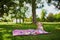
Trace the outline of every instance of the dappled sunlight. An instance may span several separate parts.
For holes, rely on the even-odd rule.
[[[56,27],[56,29],[60,30],[60,28]]]
[[[0,32],[5,32],[7,31],[3,28],[0,28]]]
[[[13,37],[9,34],[3,34],[3,39],[6,40],[13,40],[11,38]]]
[[[52,24],[54,25],[50,24],[43,24],[45,30],[51,33],[47,34],[40,35],[32,36],[33,35],[25,36],[14,36],[12,35],[12,31],[16,29],[23,29],[21,30],[26,29],[36,29],[37,26],[33,24],[17,24],[15,25],[0,25],[1,30],[0,33],[0,37],[2,37],[3,37],[3,40],[34,40],[32,39],[37,40],[37,39],[40,40],[38,39],[45,40],[50,40],[54,39],[54,40],[56,39],[54,38],[59,39],[60,35],[59,37],[60,33],[60,29],[58,31],[58,28],[60,28],[60,26],[59,24]],[[2,38],[0,38],[1,40]],[[23,26],[20,26],[21,25]]]
[[[11,36],[11,34],[3,34],[3,37],[7,37]]]
[[[9,22],[0,22],[0,25],[13,25],[17,23]]]

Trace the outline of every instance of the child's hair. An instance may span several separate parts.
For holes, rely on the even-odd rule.
[[[37,22],[36,25],[37,23],[37,29],[43,30],[43,26],[41,22]]]
[[[41,22],[37,22],[36,25],[41,25],[42,27],[42,23]]]

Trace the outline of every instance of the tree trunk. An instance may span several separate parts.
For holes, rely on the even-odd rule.
[[[36,0],[33,1],[33,0],[32,1],[32,20],[35,25],[36,21],[36,2],[35,4]]]

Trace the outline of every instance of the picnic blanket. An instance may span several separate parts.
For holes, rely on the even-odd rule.
[[[47,34],[48,32],[40,30],[36,29],[38,30],[31,29],[25,30],[21,30],[15,29],[17,30],[13,30],[13,36],[22,35],[34,35],[43,34]]]

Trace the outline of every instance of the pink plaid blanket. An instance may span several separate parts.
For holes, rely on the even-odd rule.
[[[37,30],[30,29],[26,30],[14,30],[13,32],[13,36],[22,35],[35,35],[40,34],[44,34],[48,33],[48,32],[40,30]]]

